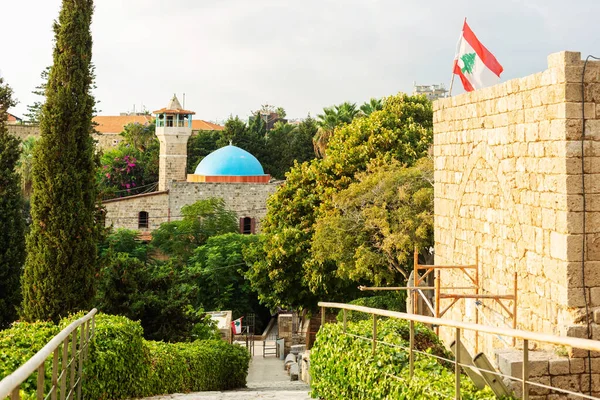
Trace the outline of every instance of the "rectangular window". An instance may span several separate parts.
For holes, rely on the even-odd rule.
[[[140,211],[138,217],[138,229],[147,229],[149,226],[149,217],[148,212],[142,211]]]

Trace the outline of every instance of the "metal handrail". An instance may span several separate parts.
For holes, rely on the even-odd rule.
[[[594,340],[560,336],[538,333],[516,329],[490,326],[419,315],[378,309],[367,307],[340,303],[326,302],[318,302],[319,307],[345,309],[351,311],[356,311],[383,316],[402,319],[432,325],[436,325],[475,331],[503,336],[507,336],[525,340],[530,340],[594,351],[600,351],[600,341]]]
[[[373,335],[371,339],[363,338],[372,341],[372,350],[375,355],[377,343],[388,344],[377,340],[377,316],[381,316],[407,320],[410,324],[410,343],[408,349],[410,374],[412,378],[414,367],[414,353],[419,353],[414,346],[415,333],[414,322],[437,326],[443,326],[455,329],[455,336],[456,350],[461,347],[461,330],[468,330],[477,332],[510,337],[523,340],[522,378],[509,377],[522,383],[522,399],[529,399],[529,385],[547,388],[559,392],[577,396],[581,398],[592,399],[597,398],[566,390],[544,385],[529,381],[529,340],[591,351],[600,351],[600,341],[594,340],[559,336],[539,333],[510,328],[497,327],[412,314],[341,303],[327,302],[319,302],[318,304],[321,308],[321,324],[325,325],[325,308],[334,308],[343,310],[343,333],[353,336],[358,336],[347,333],[347,311],[361,312],[373,315]],[[479,370],[479,368],[472,365],[463,364],[460,358],[460,351],[456,351],[455,360],[446,360],[455,363],[455,398],[460,400],[460,366]],[[497,375],[504,375],[493,372]]]
[[[94,337],[95,323],[94,317],[97,312],[95,308],[83,317],[71,323],[52,339],[30,359],[12,373],[0,381],[0,400],[10,396],[11,400],[20,399],[20,387],[36,370],[38,374],[37,383],[37,400],[44,400],[45,372],[45,362],[53,354],[52,377],[52,385],[48,394],[53,399],[57,398],[60,382],[60,399],[73,398],[76,389],[77,400],[81,398],[83,363],[87,356],[88,343]],[[79,347],[77,350],[77,334],[79,327],[83,327],[79,336]],[[61,373],[58,372],[59,364],[58,358],[62,352],[62,361],[60,365]],[[71,359],[67,360],[69,349],[69,342],[71,342]],[[69,393],[66,386],[68,374],[70,376]],[[76,357],[78,357],[77,368],[77,380],[75,376]]]

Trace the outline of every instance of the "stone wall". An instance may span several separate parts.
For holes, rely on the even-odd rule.
[[[244,183],[233,184],[229,183],[193,183],[182,181],[172,181],[168,191],[161,191],[153,193],[130,196],[125,198],[108,200],[104,202],[107,211],[106,226],[112,225],[116,228],[138,229],[138,216],[140,211],[145,211],[149,213],[149,227],[146,231],[151,231],[157,228],[162,222],[180,220],[182,207],[200,200],[213,197],[222,198],[226,204],[226,208],[235,212],[239,218],[248,217],[255,219],[255,232],[260,232],[260,222],[266,214],[266,203],[268,198],[277,188],[277,183],[262,184]]]
[[[275,192],[278,185],[277,183],[260,184],[256,183],[207,183],[185,182],[172,181],[169,190],[169,207],[173,216],[177,216],[181,215],[181,208],[187,204],[191,204],[198,200],[213,197],[221,198],[225,201],[227,209],[234,211],[241,218],[246,217],[255,218],[256,224],[256,232],[260,231],[260,222],[266,215],[266,205],[268,197]]]
[[[29,137],[39,138],[40,134],[40,130],[38,125],[8,125],[8,132],[21,140],[25,140]],[[107,133],[105,134],[92,134],[93,138],[97,141],[97,146],[104,150],[115,148],[123,138],[119,133]]]
[[[144,232],[149,232],[158,228],[161,224],[170,220],[169,215],[169,196],[167,191],[136,195],[125,198],[108,200],[102,202],[106,209],[105,225],[117,228],[123,228],[137,230]],[[140,211],[146,211],[148,215],[149,228],[145,229],[139,229],[138,224],[138,219]]]
[[[7,125],[8,133],[14,136],[23,141],[29,137],[39,137],[40,133],[39,126],[35,125]]]
[[[478,251],[481,294],[512,294],[515,272],[517,276],[517,328],[538,332],[583,337],[587,333],[582,323],[585,303],[582,279],[583,215],[581,139],[582,130],[581,80],[583,65],[580,53],[562,52],[548,56],[548,70],[488,88],[434,102],[435,214],[435,264],[467,265],[475,263]],[[587,256],[585,262],[586,288],[590,310],[600,305],[600,62],[588,62],[585,76],[585,110],[587,134],[585,144],[585,179],[587,210]],[[472,322],[509,327],[513,324],[506,312],[492,300],[483,300],[477,305],[474,300],[461,300],[443,317]],[[510,340],[489,335],[480,336],[476,343],[475,334],[465,333],[468,349],[487,352],[493,358],[493,349],[510,345]],[[441,286],[470,286],[462,273],[441,269]],[[594,338],[600,339],[600,327],[593,323]],[[441,330],[442,337],[451,341],[452,332]],[[583,357],[582,352],[571,351],[571,358]],[[458,293],[474,293],[470,291],[453,290]]]

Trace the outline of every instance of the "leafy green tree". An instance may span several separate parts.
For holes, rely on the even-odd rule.
[[[12,98],[12,89],[0,78],[0,228],[0,329],[5,328],[17,318],[17,307],[21,299],[20,286],[20,280],[25,253],[24,221],[22,215],[23,202],[20,185],[20,178],[16,170],[19,154],[19,140],[9,134],[6,125],[8,117],[7,109],[15,104]]]
[[[32,104],[27,106],[28,112],[23,115],[27,118],[29,123],[37,124],[40,122],[43,103],[43,101],[36,101]],[[43,82],[35,88],[32,93],[45,99],[47,83],[50,72],[51,67],[49,66],[41,72],[40,76]]]
[[[106,152],[100,157],[100,166],[97,170],[96,177],[102,197],[106,199],[117,197],[124,197],[142,193],[153,190],[153,186],[148,186],[158,181],[159,167],[159,154],[160,144],[154,133],[155,129],[155,124],[144,125],[133,123],[125,126],[121,135],[125,138],[117,147]]]
[[[94,144],[92,137],[92,117],[95,101],[90,91],[93,78],[91,70],[92,41],[90,27],[93,11],[93,0],[63,0],[59,18],[54,24],[55,39],[54,62],[49,74],[46,90],[46,102],[42,108],[39,145],[35,147],[33,170],[32,220],[31,229],[27,239],[27,256],[23,278],[23,316],[26,320],[47,319],[57,320],[71,312],[88,308],[93,298],[96,254],[96,242],[100,230],[95,218],[97,193],[95,178],[96,162]]]
[[[331,107],[325,107],[322,114],[317,114],[317,124],[319,128],[314,138],[314,148],[316,153],[321,157],[325,157],[325,150],[328,144],[330,138],[333,134],[336,128],[350,123],[358,116],[360,111],[354,103],[345,102]]]
[[[220,198],[210,198],[182,207],[182,220],[164,223],[156,230],[152,234],[151,244],[170,257],[186,262],[196,248],[205,244],[210,237],[227,233],[239,232],[239,222],[235,213],[226,209],[224,200]]]
[[[188,174],[193,174],[201,160],[214,151],[220,149],[218,144],[221,137],[221,131],[201,131],[196,135],[190,137],[187,144],[187,170]]]
[[[370,278],[365,275],[352,275],[358,282],[353,282],[348,279],[351,275],[339,270],[336,260],[312,255],[312,241],[319,218],[329,215],[335,207],[333,199],[337,193],[346,189],[353,183],[358,181],[357,175],[367,170],[368,165],[376,158],[381,163],[388,163],[395,160],[410,167],[419,159],[425,156],[432,141],[432,114],[431,103],[422,97],[414,97],[400,94],[385,99],[383,109],[363,118],[356,118],[349,124],[336,128],[326,150],[326,158],[296,165],[288,174],[286,181],[269,200],[267,214],[263,222],[263,237],[259,244],[248,247],[246,259],[254,263],[247,275],[263,303],[269,306],[315,307],[317,299],[351,298],[353,294],[352,287]]]
[[[393,284],[407,279],[412,263],[414,248],[427,249],[433,245],[433,164],[431,159],[426,157],[420,160],[412,167],[405,167],[395,160],[390,163],[377,163],[376,159],[369,166],[366,172],[358,173],[356,182],[333,196],[330,209],[320,216],[316,223],[311,250],[314,258],[322,263],[328,260],[336,262],[340,276],[356,281],[364,279],[379,286]]]
[[[43,104],[44,104],[46,96],[46,91],[51,69],[52,67],[48,65],[40,74],[42,82],[31,92],[37,96],[42,97],[43,101],[36,101],[32,104],[27,106],[28,112],[24,114],[30,124],[39,124],[41,120]],[[93,90],[96,89],[95,80],[95,65],[90,62],[90,72],[92,81],[89,87]],[[99,101],[96,101],[94,105],[93,111],[94,115],[100,112],[96,107]]]
[[[155,134],[155,124],[151,123],[147,124],[134,123],[130,123],[125,126],[120,134],[125,140],[125,144],[143,152],[147,149],[154,146],[158,141],[158,140]]]
[[[195,277],[196,286],[203,289],[198,291],[198,297],[195,306],[210,310],[232,310],[234,320],[253,312],[256,316],[256,332],[259,332],[270,317],[269,311],[259,303],[257,294],[253,290],[245,276],[248,266],[243,257],[242,250],[250,244],[258,242],[259,238],[257,235],[244,235],[236,233],[231,233],[222,235],[210,237],[204,245],[195,249],[194,254],[189,261],[189,273]]]
[[[214,331],[211,324],[206,320],[202,308],[192,307],[192,303],[198,296],[199,287],[193,284],[193,279],[189,272],[170,262],[162,262],[149,257],[148,246],[137,239],[138,232],[129,230],[119,230],[108,237],[101,250],[101,266],[97,275],[98,291],[95,302],[100,310],[107,313],[122,315],[134,320],[141,320],[145,337],[150,340],[162,340],[172,342],[214,338]]]
[[[294,158],[299,164],[316,158],[316,154],[314,150],[313,141],[314,136],[317,134],[318,128],[316,120],[309,115],[299,124],[293,136],[291,145]],[[292,168],[293,164],[288,167]]]
[[[374,112],[374,111],[378,111],[383,109],[383,103],[382,99],[371,98],[369,101],[360,106],[360,109],[363,114],[367,116]]]

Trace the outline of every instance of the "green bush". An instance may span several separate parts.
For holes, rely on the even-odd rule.
[[[190,343],[169,344],[161,342],[147,342],[150,349],[150,354],[152,369],[148,381],[148,387],[151,394],[199,391],[224,390],[237,388],[245,386],[250,358],[249,354],[243,347],[231,345],[220,340],[209,340]]]
[[[139,322],[135,322],[121,316],[115,316],[104,314],[97,314],[96,319],[95,337],[91,344],[85,371],[85,381],[84,392],[86,398],[101,399],[117,399],[135,397],[145,393],[146,387],[146,378],[150,372],[149,351],[143,336],[143,330]]]
[[[28,360],[44,346],[59,332],[59,328],[54,324],[50,322],[37,322],[33,323],[19,322],[14,322],[11,328],[0,331],[0,380],[14,371]],[[24,393],[35,393],[37,376],[34,374],[25,381],[21,386]],[[45,371],[46,381],[46,394],[50,386],[52,369],[48,366],[52,364],[47,362]]]
[[[377,339],[393,345],[378,343],[375,355],[372,354],[371,341],[358,338],[343,334],[341,324],[328,324],[321,328],[311,353],[311,384],[313,397],[331,400],[363,399],[367,400],[386,399],[417,399],[450,398],[454,397],[454,375],[453,368],[441,364],[434,358],[419,354],[415,354],[415,370],[413,378],[409,378],[408,351],[395,346],[408,346],[408,322],[390,319],[385,319],[378,322]],[[425,326],[416,323],[416,349],[439,355],[449,356],[438,338]],[[496,398],[488,388],[478,391],[467,377],[463,376],[461,380],[461,392],[464,399],[492,399]],[[348,324],[348,332],[372,339],[372,324],[368,321]]]
[[[399,312],[406,312],[406,291],[402,291],[395,293],[387,293],[382,295],[358,298],[350,302],[350,304]],[[347,311],[347,322],[356,322],[371,319],[372,315],[361,312]],[[343,321],[343,311],[341,310],[336,317],[339,322]]]
[[[121,316],[98,314],[95,320],[95,335],[90,345],[88,358],[84,368],[84,384],[83,389],[85,398],[106,400],[132,398],[180,392],[233,389],[245,386],[250,357],[244,348],[218,340],[197,341],[189,343],[170,343],[147,341],[143,338],[143,330],[140,324]],[[15,323],[12,328],[0,332],[0,379],[11,373],[35,354],[63,328],[84,314],[79,313],[62,320],[58,326],[50,322]],[[24,398],[34,397],[36,389],[36,376],[35,374],[21,386]],[[50,386],[51,364],[46,363],[46,394]]]

